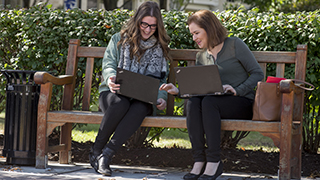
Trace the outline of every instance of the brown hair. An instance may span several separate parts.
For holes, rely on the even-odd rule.
[[[121,36],[121,40],[118,42],[118,46],[123,45],[127,43],[130,45],[130,58],[133,58],[134,54],[138,59],[139,61],[145,51],[140,48],[139,47],[141,38],[140,27],[141,22],[144,17],[148,16],[155,17],[157,20],[157,27],[154,33],[154,35],[157,39],[161,46],[163,50],[164,57],[167,59],[170,59],[168,54],[170,49],[169,50],[168,43],[170,42],[170,38],[167,34],[165,29],[164,26],[160,9],[159,5],[155,2],[151,1],[147,1],[140,5],[134,15],[127,23],[122,29],[120,32]]]
[[[187,23],[189,26],[192,22],[193,23],[197,24],[200,28],[202,28],[206,31],[208,38],[207,45],[208,49],[214,48],[216,46],[224,41],[227,37],[228,33],[227,29],[223,26],[219,20],[211,11],[207,10],[200,10],[190,16],[189,17]]]

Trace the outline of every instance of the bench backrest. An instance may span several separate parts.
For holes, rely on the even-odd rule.
[[[89,110],[90,104],[90,99],[92,80],[92,76],[94,64],[94,58],[103,58],[106,47],[84,47],[80,46],[80,39],[73,39],[69,41],[69,47],[68,52],[66,74],[69,75],[76,75],[77,66],[78,62],[78,58],[87,58],[85,82],[82,106],[82,110]],[[280,77],[284,77],[285,69],[285,64],[295,64],[295,79],[305,80],[306,71],[307,45],[297,45],[297,52],[277,51],[253,51],[253,53],[263,70],[266,75],[266,71],[267,63],[276,63],[276,74],[273,76]],[[170,64],[170,73],[168,78],[168,82],[175,84],[176,81],[174,72],[172,68],[178,66],[178,61],[187,61],[188,66],[195,64],[196,53],[199,52],[199,49],[172,49],[170,52],[170,56],[172,57],[172,61]],[[294,112],[295,112],[294,119],[301,119],[303,111],[302,109],[303,105],[303,94],[299,94],[295,103],[295,107]],[[174,105],[174,97],[170,95],[168,96],[167,111],[167,115],[173,115]],[[68,97],[73,96],[75,86],[75,82],[65,86],[64,95]],[[62,108],[68,110],[72,109],[73,102],[69,102],[68,98],[64,98]]]

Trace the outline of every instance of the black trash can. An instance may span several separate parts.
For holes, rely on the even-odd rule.
[[[27,165],[35,165],[36,149],[37,120],[37,113],[38,103],[40,91],[40,85],[36,84],[33,79],[35,71],[7,70],[0,70],[2,74],[6,77],[6,109],[5,113],[4,146],[3,150],[2,155],[6,157],[6,164]]]

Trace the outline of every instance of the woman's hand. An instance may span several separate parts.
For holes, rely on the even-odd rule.
[[[120,88],[120,84],[115,84],[115,82],[116,76],[111,76],[108,80],[107,82],[110,90],[112,93],[115,93],[117,89],[118,91]]]
[[[164,90],[173,95],[177,95],[179,93],[179,89],[172,84],[173,83],[165,84],[165,83],[161,85],[159,89],[160,90]]]
[[[160,97],[157,101],[157,103],[156,107],[160,110],[164,110],[165,109],[167,104],[165,100],[161,98]]]
[[[228,92],[228,91],[233,93],[235,97],[236,93],[236,91],[232,86],[227,84],[228,85],[223,85],[223,89],[225,93]]]

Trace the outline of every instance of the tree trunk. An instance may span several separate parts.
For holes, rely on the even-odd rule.
[[[6,103],[5,104],[6,96],[5,95],[1,95],[0,93],[0,114],[3,110],[4,111]],[[1,106],[2,103],[4,106]]]
[[[12,6],[10,7],[13,8],[17,8],[19,4],[17,0],[5,0],[5,4],[8,5]]]
[[[148,137],[149,131],[152,129],[149,127],[139,127],[139,129],[126,141],[125,146],[128,148],[136,148],[147,147],[148,145],[147,140],[146,142],[147,135]]]
[[[221,149],[232,149],[236,148],[239,141],[247,136],[250,132],[246,131],[236,131],[236,133],[235,137],[232,137],[233,133],[233,131],[221,131],[221,146],[220,144]]]
[[[30,5],[30,0],[23,0],[23,8],[25,8],[29,9]]]
[[[117,8],[117,0],[104,0],[104,6],[106,10],[112,10]]]

